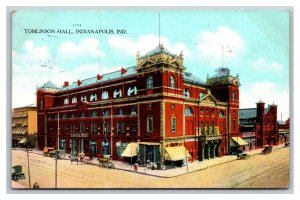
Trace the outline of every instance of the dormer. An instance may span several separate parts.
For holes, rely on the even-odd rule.
[[[168,70],[172,70],[177,72],[182,73],[185,68],[183,65],[183,60],[184,60],[182,51],[179,55],[177,55],[172,53],[163,46],[163,44],[160,44],[160,45],[151,51],[142,56],[140,56],[139,51],[136,56],[137,67],[136,69],[138,73],[142,72],[146,72],[156,70],[163,70],[161,71]]]

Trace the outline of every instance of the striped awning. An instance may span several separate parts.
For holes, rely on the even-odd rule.
[[[23,144],[26,143],[27,139],[28,138],[22,138],[19,142],[19,144]]]
[[[165,147],[165,159],[167,160],[176,161],[181,160],[185,160],[187,158],[191,158],[191,156],[188,152],[184,146],[176,146],[172,147]]]
[[[247,142],[240,137],[231,137],[231,139],[239,145],[241,146],[249,144]]]
[[[124,151],[121,155],[121,157],[132,157],[137,156],[137,143],[136,143],[130,142],[132,143],[129,143],[126,147]]]

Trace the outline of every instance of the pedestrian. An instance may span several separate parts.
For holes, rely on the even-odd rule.
[[[40,188],[37,182],[36,181],[33,185],[33,189],[39,189]]]

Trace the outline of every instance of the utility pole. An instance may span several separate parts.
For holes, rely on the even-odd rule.
[[[58,120],[57,135],[57,148],[55,156],[55,189],[57,189],[57,163],[58,157],[59,143],[59,120],[60,116],[59,115],[59,110],[58,112]]]
[[[27,155],[28,169],[28,175],[29,185],[29,189],[31,189],[31,179],[30,176],[31,178],[30,173],[30,167],[29,158],[28,143],[29,136],[27,132],[27,136],[26,147]]]
[[[186,167],[188,173],[188,162],[186,150],[185,143],[185,93],[183,96],[183,117],[184,115],[183,120],[183,135],[184,145],[183,145],[185,153]]]

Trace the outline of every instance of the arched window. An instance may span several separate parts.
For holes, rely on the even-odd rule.
[[[64,105],[65,105],[69,104],[69,100],[70,99],[66,98],[64,100]]]
[[[200,108],[200,114],[203,114],[204,112],[204,108]]]
[[[97,112],[96,111],[92,111],[91,116],[93,117],[97,117]]]
[[[174,132],[176,131],[176,116],[172,116],[171,121],[171,131]]]
[[[108,109],[107,109],[103,111],[103,115],[106,116],[108,116],[110,113]]]
[[[190,92],[186,87],[184,90],[184,97],[189,98],[190,96]]]
[[[96,101],[97,99],[97,94],[91,94],[90,97],[90,101]]]
[[[219,111],[219,117],[224,117],[224,111],[220,110],[222,111]]]
[[[82,96],[81,97],[81,101],[86,102],[87,101],[87,97],[84,95]]]
[[[193,111],[192,108],[189,107],[185,109],[185,115],[188,116],[192,116],[193,115]]]
[[[109,95],[107,91],[103,91],[102,94],[102,99],[104,100],[109,98]]]
[[[80,112],[79,116],[82,118],[85,117],[85,113],[84,112]]]
[[[123,115],[123,111],[121,108],[119,110],[118,108],[117,115]]]
[[[122,96],[122,92],[121,89],[115,89],[113,95],[114,98],[120,98]]]
[[[72,104],[75,103],[77,103],[77,97],[72,97]]]
[[[153,88],[153,76],[149,76],[148,78],[147,76],[147,89],[149,89]]]
[[[129,96],[136,95],[137,94],[137,90],[136,86],[132,86],[128,88],[127,95]]]
[[[202,99],[204,96],[204,92],[200,92],[199,94],[199,98]]]
[[[171,88],[175,88],[175,80],[173,76],[171,76],[170,79],[170,86]]]
[[[232,99],[235,100],[235,91],[233,91],[232,94]]]

